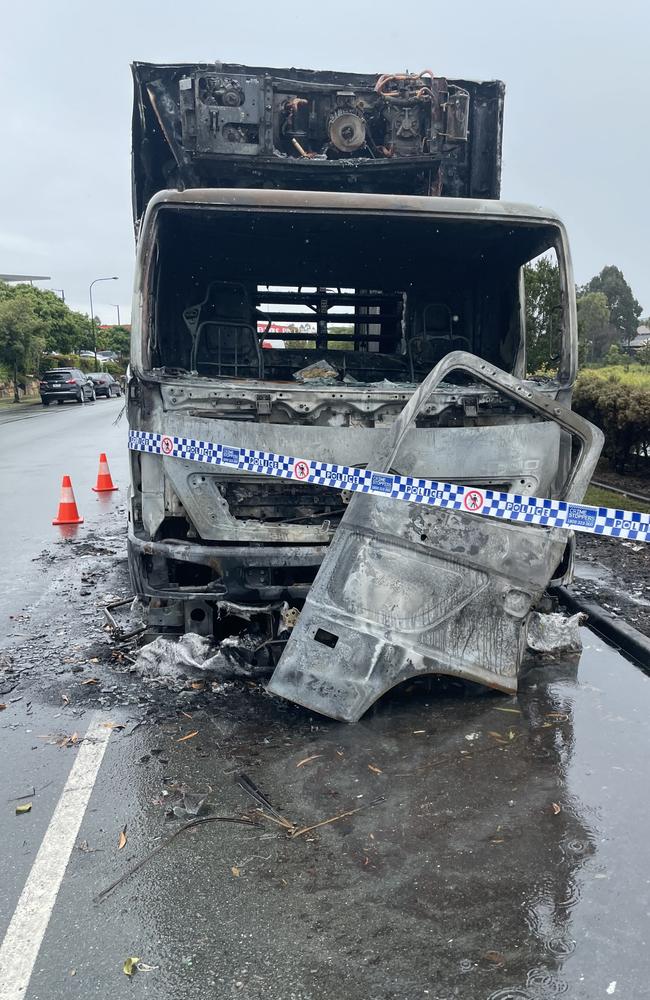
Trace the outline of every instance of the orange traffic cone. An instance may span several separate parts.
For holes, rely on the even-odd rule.
[[[78,524],[83,523],[83,518],[79,514],[74,495],[70,478],[68,475],[64,475],[62,481],[61,494],[57,516],[52,522],[53,525]]]
[[[119,488],[113,484],[107,461],[106,453],[100,453],[99,467],[96,485],[92,488],[94,492],[100,493],[114,491]]]

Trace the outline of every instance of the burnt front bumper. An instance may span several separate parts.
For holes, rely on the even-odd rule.
[[[327,550],[328,545],[277,545],[210,543],[188,540],[152,541],[130,528],[128,536],[128,559],[133,589],[138,596],[168,601],[209,600],[260,601],[305,599]]]

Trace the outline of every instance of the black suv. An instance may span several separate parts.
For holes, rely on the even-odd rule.
[[[68,399],[80,403],[94,400],[96,396],[93,382],[89,376],[74,368],[62,368],[46,371],[43,375],[39,385],[39,389],[43,406],[47,406],[55,399],[60,406]]]
[[[119,383],[110,373],[90,373],[89,377],[93,381],[95,392],[97,397],[102,396],[109,398],[112,396],[121,396],[122,392]]]

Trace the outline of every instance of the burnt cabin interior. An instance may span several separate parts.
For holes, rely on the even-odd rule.
[[[308,365],[325,360],[338,371],[339,384],[362,389],[386,380],[399,387],[421,382],[440,359],[452,350],[467,350],[509,372],[520,374],[523,363],[523,328],[520,299],[520,266],[551,247],[558,235],[555,227],[533,224],[391,215],[364,214],[181,207],[166,205],[157,212],[155,264],[150,274],[153,307],[149,331],[149,368],[163,368],[169,376],[195,371],[202,377],[296,386],[295,373]],[[316,485],[230,476],[218,487],[235,519],[287,524],[338,524],[346,503],[338,492]],[[303,599],[319,566],[258,566],[237,560],[211,567],[165,558],[159,567],[161,588],[204,588],[218,597],[220,581],[226,583],[229,597],[235,600]],[[269,322],[311,322],[310,332],[281,333],[285,348],[261,348]],[[197,533],[184,517],[165,518],[156,539],[195,539]],[[431,423],[468,422],[462,411],[436,417]],[[507,403],[507,413],[515,412],[516,404]],[[320,383],[326,389],[338,383]]]
[[[345,214],[330,212],[253,210],[164,206],[158,213],[153,317],[149,333],[150,367],[196,371],[199,376],[293,382],[294,374],[309,364],[326,359],[349,384],[382,382],[419,383],[450,350],[466,350],[511,373],[522,373],[523,335],[519,281],[520,267],[554,245],[558,230],[551,226],[490,221],[382,215],[380,226],[374,213]],[[261,348],[266,323],[311,324],[310,331],[282,332],[285,348]]]

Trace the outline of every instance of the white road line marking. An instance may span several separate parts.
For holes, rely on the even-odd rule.
[[[20,1000],[24,998],[65,871],[111,734],[111,729],[102,726],[103,714],[97,713],[92,718],[48,827],[0,948],[0,1000]]]

